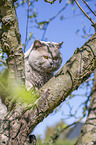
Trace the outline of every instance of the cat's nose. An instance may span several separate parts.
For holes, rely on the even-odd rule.
[[[53,65],[53,62],[50,62],[50,65]]]

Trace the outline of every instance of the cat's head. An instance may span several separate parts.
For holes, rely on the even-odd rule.
[[[28,61],[32,68],[40,72],[46,72],[51,73],[57,70],[57,68],[58,70],[62,62],[62,56],[59,50],[59,49],[61,46],[63,42],[59,43],[51,42],[47,42],[36,40],[35,39],[33,46],[32,44],[32,48],[30,50],[28,58]]]

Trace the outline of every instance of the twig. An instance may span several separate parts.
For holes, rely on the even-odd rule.
[[[47,21],[46,22],[47,25],[45,30],[44,31],[42,38],[43,41],[44,39],[44,38],[48,25],[50,22],[51,21],[55,19],[64,9],[65,11],[65,9],[68,5],[68,3],[66,3],[64,7],[54,16]]]
[[[95,24],[95,23],[87,14],[82,8],[77,1],[78,0],[73,0],[75,1],[77,5],[84,14],[93,24],[94,26]]]
[[[46,29],[45,29],[41,39],[43,41],[47,30],[48,24],[47,25]]]
[[[82,0],[86,5],[92,13],[96,16],[96,14],[94,12],[89,6],[85,0]]]
[[[49,19],[49,21],[51,21],[57,17],[68,5],[68,3],[65,4],[65,5],[56,15]]]
[[[69,125],[68,125],[65,127],[59,130],[57,130],[59,131],[54,134],[53,135],[51,138],[50,143],[49,141],[49,145],[51,143],[55,143],[57,139],[60,135],[60,134],[70,127],[77,124],[77,123],[81,121],[81,119],[77,121]]]
[[[44,1],[49,3],[52,4],[57,0],[48,1],[50,0],[44,0]]]
[[[5,63],[6,63],[6,61],[2,59],[0,59],[0,62]]]
[[[86,83],[90,81],[93,81],[93,78],[91,78],[85,81]]]
[[[29,7],[30,3],[29,2],[31,0],[28,0],[28,4],[27,14],[27,18],[26,31],[26,35],[25,40],[24,51],[25,54],[26,44],[27,46],[27,40],[28,30],[28,26],[29,14]]]

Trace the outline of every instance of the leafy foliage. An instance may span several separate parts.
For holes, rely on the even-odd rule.
[[[45,139],[43,140],[40,139],[40,135],[37,140],[37,145],[73,145],[76,141],[77,139],[72,140],[68,140],[66,137],[69,132],[71,131],[71,127],[66,129],[67,130],[64,130],[62,129],[66,128],[67,125],[63,122],[65,121],[62,121],[58,123],[54,126],[48,127],[46,130],[45,135]],[[58,132],[61,133],[58,131],[62,130],[63,130],[63,132],[58,136]],[[56,137],[58,138],[53,138]],[[56,135],[57,133],[57,137]]]
[[[6,100],[8,100],[12,99],[16,102],[20,102],[22,104],[31,104],[33,103],[38,99],[36,95],[35,90],[34,88],[29,91],[26,91],[28,90],[24,87],[26,86],[21,86],[20,83],[17,83],[16,80],[14,80],[10,82],[8,70],[6,68],[2,74],[1,72],[0,79],[0,91],[1,97],[4,103],[6,104]]]
[[[73,143],[77,142],[75,140],[73,141],[65,139],[64,140],[62,139],[58,139],[55,143],[55,144],[54,143],[50,145],[73,145],[75,144]],[[44,140],[38,139],[37,141],[37,145],[49,145],[48,143],[44,143]]]

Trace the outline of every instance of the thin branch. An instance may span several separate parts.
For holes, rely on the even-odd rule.
[[[6,61],[2,59],[0,59],[0,62],[5,63],[6,63]]]
[[[46,28],[43,33],[41,40],[43,41],[47,30],[48,26],[47,24]]]
[[[44,1],[49,3],[52,4],[57,0],[48,1],[50,0],[44,0]]]
[[[68,3],[65,4],[65,5],[56,15],[49,19],[49,21],[51,21],[57,17],[68,5]]]
[[[63,132],[67,129],[73,126],[74,125],[75,125],[80,122],[82,118],[81,119],[69,125],[68,125],[65,127],[59,130],[57,131],[59,132],[54,133],[53,136],[52,136],[50,141],[49,144],[54,143],[55,143],[57,139],[58,139],[62,132]]]
[[[93,81],[95,79],[91,78],[85,81],[86,83],[90,81]]]
[[[41,40],[44,40],[44,38],[46,31],[48,27],[48,24],[58,16],[61,12],[65,10],[65,9],[68,5],[68,3],[66,3],[64,7],[54,16],[49,19],[49,20],[44,23],[47,24],[46,27],[46,29],[45,29]],[[39,22],[38,24],[40,24]]]
[[[96,14],[94,12],[89,6],[85,0],[82,0],[86,5],[92,13],[96,16]]]
[[[95,23],[87,14],[82,8],[77,1],[78,0],[73,0],[75,1],[77,5],[84,14],[93,24],[94,26],[95,24]]]
[[[27,18],[26,31],[25,43],[24,48],[24,54],[25,52],[25,51],[27,43],[28,30],[28,24],[29,20],[28,22],[29,18],[29,8],[30,2],[29,1],[31,0],[28,0],[28,5],[27,14]]]

